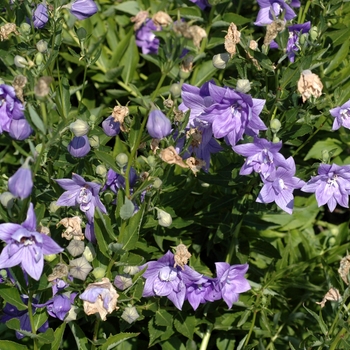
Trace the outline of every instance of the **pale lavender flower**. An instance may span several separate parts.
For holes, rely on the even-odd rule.
[[[282,142],[273,143],[265,139],[262,139],[255,137],[253,143],[250,143],[234,146],[233,149],[235,152],[247,158],[240,171],[240,175],[246,175],[250,174],[254,171],[258,173],[265,178],[274,172],[278,166],[282,166],[282,168],[286,161],[283,155],[278,152],[282,146]]]
[[[146,127],[149,134],[152,138],[158,139],[162,139],[170,134],[171,130],[171,124],[170,120],[166,117],[162,111],[158,110],[152,110],[149,115]]]
[[[116,172],[112,169],[109,169],[107,173],[106,182],[102,190],[106,190],[108,188],[113,192],[117,194],[119,189],[125,189],[125,176]],[[135,186],[138,177],[134,168],[132,167],[130,168],[129,177],[129,184],[131,188]]]
[[[289,33],[289,38],[287,44],[286,51],[289,61],[293,63],[295,59],[296,53],[300,49],[299,46],[299,38],[301,34],[304,34],[309,32],[311,27],[311,23],[310,21],[305,23],[293,25],[288,27]],[[270,44],[271,49],[272,48],[277,48],[279,47],[277,43],[273,40]]]
[[[73,156],[77,158],[80,158],[85,156],[90,152],[91,148],[87,135],[83,135],[85,136],[78,136],[80,137],[74,136],[72,140],[69,144],[68,143],[67,149],[69,153]]]
[[[350,100],[349,100],[341,106],[330,110],[330,113],[335,119],[333,123],[332,130],[337,130],[342,126],[345,128],[350,129]]]
[[[106,214],[106,208],[102,203],[99,197],[99,193],[101,185],[93,182],[88,182],[83,179],[80,175],[72,173],[72,179],[59,179],[55,180],[65,191],[59,198],[57,201],[57,205],[62,206],[79,206],[80,210],[85,213],[90,223],[93,222],[95,208],[98,207],[102,213]]]
[[[207,0],[190,0],[191,2],[195,4],[202,10],[203,10],[208,7],[212,7],[211,6]]]
[[[229,309],[231,309],[233,303],[238,301],[239,294],[247,291],[251,289],[250,285],[244,276],[248,269],[248,264],[238,265],[230,265],[224,262],[215,263],[216,266],[217,278],[218,281],[215,289],[220,291],[223,299],[226,303]]]
[[[296,17],[295,13],[290,6],[286,4],[284,0],[257,0],[260,7],[257,17],[256,22],[253,23],[258,26],[264,26],[269,24],[273,22],[277,18],[285,11],[284,20],[290,20]],[[292,0],[291,6],[296,7],[300,7],[300,2],[296,0]]]
[[[24,199],[30,196],[32,192],[33,186],[32,172],[28,164],[29,158],[16,172],[14,175],[9,178],[8,182],[8,186],[9,190],[13,196],[18,197],[16,198]]]
[[[118,135],[120,131],[120,123],[114,121],[114,117],[111,115],[102,122],[102,128],[106,135],[112,137]]]
[[[26,119],[24,117],[20,119],[14,119],[10,122],[9,131],[8,130],[10,137],[11,137],[16,140],[24,140],[28,138],[33,132],[33,130]]]
[[[32,331],[29,317],[28,313],[28,309],[23,310],[19,310],[14,306],[12,304],[6,303],[5,307],[2,310],[3,314],[0,320],[1,323],[4,323],[14,318],[18,319],[20,322],[20,329],[26,331],[30,332]],[[47,319],[42,326],[37,330],[42,333],[45,333],[49,326]],[[29,296],[25,295],[21,295],[22,302],[26,305],[28,305]],[[16,330],[16,335],[17,339],[21,339],[26,335]],[[36,308],[32,303],[32,313],[35,314]],[[33,302],[35,303],[37,299],[33,298]]]
[[[147,19],[145,23],[136,31],[136,45],[142,49],[142,53],[145,54],[157,54],[158,52],[159,45],[160,41],[153,32],[159,30],[151,19]]]
[[[40,3],[33,12],[33,24],[34,28],[41,29],[45,26],[49,19],[48,8],[47,10],[47,5],[43,3]]]
[[[0,239],[6,242],[7,244],[2,251],[0,257],[0,269],[5,268],[9,268],[17,265],[21,265],[22,269],[30,275],[33,279],[38,280],[40,279],[43,269],[44,262],[43,255],[49,255],[58,253],[64,250],[50,237],[44,234],[37,232],[36,219],[33,204],[30,202],[26,220],[21,224],[5,223],[0,225]]]
[[[157,261],[151,261],[140,267],[140,270],[144,269],[147,265],[147,269],[144,273],[143,276],[146,280],[143,293],[143,297],[161,296],[165,296],[174,303],[174,304],[180,311],[186,298],[187,286],[194,284],[200,284],[206,282],[207,279],[200,274],[189,267],[190,266],[185,265],[183,270],[180,266],[174,267],[175,262],[173,253],[169,251]]]
[[[302,187],[305,183],[305,182],[294,176],[296,170],[294,160],[291,156],[286,161],[284,167],[278,167],[277,170],[272,173],[266,178],[262,178],[264,185],[260,192],[256,201],[260,203],[270,203],[275,201],[278,206],[283,210],[290,214],[292,214],[294,203],[293,191]]]
[[[98,10],[96,3],[92,0],[76,0],[71,4],[70,11],[78,20],[83,20],[88,18],[95,14]]]
[[[341,166],[334,164],[325,164],[321,163],[318,169],[318,175],[311,178],[301,189],[302,191],[310,193],[315,193],[316,198],[319,207],[326,204],[331,212],[335,209],[337,203],[343,207],[349,208],[350,180],[350,165]]]

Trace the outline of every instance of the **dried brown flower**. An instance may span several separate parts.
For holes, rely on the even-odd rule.
[[[284,30],[285,28],[285,24],[284,20],[276,19],[276,20],[271,23],[272,24],[267,25],[267,29],[266,34],[264,40],[264,45],[268,46],[271,42],[273,40],[277,37],[278,33]]]
[[[41,233],[42,234],[46,234],[44,235],[50,236],[51,232],[50,234],[50,230],[49,227],[44,226],[42,225],[38,225],[37,228],[37,232]]]
[[[253,50],[256,50],[258,47],[258,43],[254,40],[250,40],[249,44],[249,48]]]
[[[148,11],[139,11],[136,16],[130,18],[131,22],[135,23],[134,25],[134,29],[135,31],[139,29],[148,17],[149,15]]]
[[[11,33],[16,33],[14,34],[19,35],[19,32],[17,31],[16,24],[12,23],[6,23],[6,24],[0,27],[0,41],[8,40]]]
[[[186,133],[186,138],[188,139],[192,137],[191,143],[192,147],[199,147],[202,141],[202,131],[200,131],[196,128],[190,128]]]
[[[162,150],[160,153],[160,158],[165,162],[169,164],[176,164],[182,167],[183,168],[188,168],[188,164],[187,166],[182,159],[178,154],[173,146],[171,146],[167,148]]]
[[[23,89],[27,83],[27,79],[25,76],[21,75],[17,75],[14,79],[12,84],[14,88],[16,96],[23,104],[24,102],[23,93]]]
[[[186,159],[186,163],[189,167],[192,172],[193,172],[196,177],[197,175],[197,174],[201,169],[203,167],[206,165],[206,162],[200,159],[197,159],[193,157],[190,157]]]
[[[37,83],[34,88],[34,92],[37,97],[44,97],[48,95],[50,91],[50,84],[52,83],[53,79],[52,77],[44,76],[39,78]]]
[[[341,259],[340,264],[338,271],[341,277],[346,284],[349,285],[348,274],[349,276],[350,264],[350,255],[347,255],[347,256]]]
[[[157,13],[153,15],[152,19],[156,26],[166,26],[173,22],[172,21],[171,17],[166,13],[162,11],[158,11]]]
[[[224,43],[226,51],[231,55],[231,58],[235,55],[236,51],[236,43],[237,45],[240,41],[240,39],[241,33],[237,30],[237,26],[233,23],[231,23],[228,29],[227,35],[225,37],[225,43]]]
[[[315,302],[320,305],[322,309],[324,307],[326,302],[329,301],[339,301],[341,298],[341,296],[337,288],[331,287],[324,297],[321,302]]]
[[[297,85],[299,93],[300,92],[301,93],[303,102],[304,102],[312,96],[316,98],[320,97],[322,93],[323,85],[318,76],[310,71],[311,70],[304,70],[301,74],[300,78]]]
[[[200,46],[200,42],[201,44],[202,39],[207,37],[206,31],[202,28],[196,25],[189,27],[189,31],[191,35],[193,42],[193,43],[198,49]]]
[[[193,61],[194,57],[191,55],[186,55],[185,59],[182,61],[181,70],[182,71],[186,73],[190,73],[192,71],[193,65]]]
[[[48,281],[51,282],[57,279],[61,279],[63,277],[67,277],[68,275],[68,267],[66,264],[62,263],[58,263],[53,269],[52,273],[47,277]]]
[[[160,140],[158,139],[152,139],[151,144],[150,142],[150,147],[154,155],[155,153],[156,155],[156,151],[160,148],[159,147]]]
[[[176,266],[180,266],[182,270],[184,270],[184,266],[187,264],[189,259],[190,259],[191,255],[185,245],[181,243],[175,248],[176,250],[174,256],[175,263],[174,265],[174,269]]]
[[[112,115],[114,119],[114,122],[119,122],[120,124],[120,129],[125,132],[127,131],[126,126],[125,128],[124,121],[125,117],[129,115],[129,109],[127,106],[123,106],[117,105],[119,106],[115,106],[113,110]]]
[[[75,240],[84,240],[84,235],[82,232],[81,224],[82,222],[81,218],[77,216],[75,216],[71,218],[65,218],[58,222],[57,227],[61,225],[62,225],[67,229],[62,233],[62,237],[67,239],[68,240],[74,239]]]
[[[182,122],[184,119],[184,112],[180,110],[178,110],[175,108],[173,109],[174,115],[174,121],[177,122]]]

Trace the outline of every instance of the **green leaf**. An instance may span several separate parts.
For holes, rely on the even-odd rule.
[[[62,324],[58,327],[56,329],[54,333],[54,336],[55,338],[51,345],[51,350],[59,350],[61,344],[63,340],[63,337],[66,326],[66,322],[62,322]]]
[[[331,152],[333,156],[336,156],[342,153],[344,148],[342,142],[337,139],[329,138],[325,140],[319,141],[314,144],[305,157],[304,160],[307,160],[312,158],[315,159],[322,159],[322,152],[326,150],[326,151]]]
[[[0,284],[0,295],[7,303],[11,304],[21,311],[22,310],[26,310],[27,306],[25,305],[20,297],[20,296],[19,292],[17,288],[12,287],[2,284]]]
[[[121,208],[120,211],[120,217],[124,220],[126,220],[132,217],[134,212],[135,208],[134,204],[126,197],[125,198],[125,202]]]
[[[238,14],[232,13],[225,13],[222,18],[222,20],[227,22],[230,23],[234,23],[237,25],[241,25],[252,22],[251,21],[251,19],[249,18],[244,17]]]
[[[5,340],[0,340],[0,350],[28,350],[28,347],[11,341]]]
[[[126,85],[130,83],[129,82],[133,80],[136,70],[137,65],[139,61],[139,54],[137,46],[136,47],[135,37],[131,37],[128,48],[127,49],[124,56],[122,58],[119,65],[124,67],[121,76],[123,80]]]
[[[196,78],[191,80],[191,84],[196,86],[200,86],[211,78],[217,70],[213,65],[212,60],[208,61],[207,61],[201,64],[201,68],[196,77]]]
[[[350,27],[346,27],[348,28],[333,31],[331,32],[326,32],[325,35],[331,39],[333,46],[336,46],[348,41],[350,34]]]
[[[180,18],[183,18],[194,19],[201,22],[203,21],[202,15],[200,9],[197,7],[179,7],[169,12],[170,17],[171,16],[175,16],[179,15]]]
[[[339,67],[344,60],[348,57],[349,49],[349,40],[346,40],[341,47],[337,52],[335,56],[331,59],[330,63],[326,69],[324,71],[325,76],[327,76],[330,72]]]
[[[118,167],[116,166],[115,159],[113,156],[108,153],[102,151],[96,150],[94,151],[97,158],[98,159],[102,161],[102,162],[110,167],[115,171],[119,171]]]
[[[170,326],[170,328],[173,324],[173,319],[172,315],[165,310],[160,309],[156,311],[155,318],[155,323],[160,326]]]
[[[319,316],[313,311],[309,309],[304,305],[304,307],[317,321],[323,334],[326,336],[328,334],[328,330],[326,325],[323,320],[321,311]]]
[[[107,215],[103,215],[98,209],[95,213],[94,224],[94,230],[98,246],[103,255],[107,257],[108,258],[110,258],[109,250],[108,249],[108,245],[113,241],[115,241],[116,237],[112,239],[107,239],[109,235],[110,238],[112,234],[113,236],[113,230],[111,226],[109,217]]]
[[[90,350],[90,345],[88,341],[88,339],[85,334],[82,330],[77,324],[76,322],[70,322],[68,323],[70,327],[74,337],[77,345],[77,349],[82,350]]]
[[[190,339],[193,339],[193,335],[195,330],[196,324],[196,320],[195,316],[186,316],[182,313],[178,313],[174,321],[174,325],[177,331],[183,335]]]
[[[137,337],[140,333],[120,333],[109,337],[106,341],[101,347],[100,349],[103,350],[111,350],[113,349],[124,341],[131,338]]]
[[[118,11],[124,12],[134,16],[136,16],[139,11],[140,13],[140,9],[138,4],[137,1],[127,1],[125,2],[124,2],[115,6],[115,9]]]
[[[281,256],[279,252],[274,246],[267,242],[263,240],[257,239],[259,240],[253,241],[251,243],[251,250],[255,252],[271,258],[281,259]]]
[[[46,128],[42,120],[36,111],[31,104],[27,103],[27,107],[29,112],[30,118],[34,125],[44,134],[46,134]]]
[[[61,80],[59,85],[56,90],[56,102],[58,110],[61,116],[62,116],[67,119],[71,108],[70,99],[69,80],[65,77],[61,77]]]

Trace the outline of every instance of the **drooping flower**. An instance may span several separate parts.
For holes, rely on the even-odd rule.
[[[311,23],[310,21],[302,24],[296,24],[288,27],[289,34],[289,38],[287,44],[286,51],[289,61],[293,63],[295,59],[296,53],[300,49],[299,46],[299,38],[301,34],[304,34],[309,32],[311,28]],[[270,44],[271,49],[272,48],[278,48],[278,44],[274,41],[273,40]]]
[[[286,4],[284,0],[257,0],[260,7],[257,17],[256,22],[253,23],[258,26],[264,26],[269,24],[273,22],[275,18],[279,18],[279,16],[284,12],[284,20],[290,20],[296,17],[295,13],[290,6]],[[291,2],[291,6],[296,7],[300,7],[300,3],[298,0],[294,0]]]
[[[3,314],[0,320],[1,323],[4,323],[14,318],[18,319],[20,322],[20,329],[26,331],[30,332],[32,331],[29,317],[28,313],[28,309],[22,310],[18,310],[13,304],[6,303],[5,307],[2,309]],[[48,320],[37,330],[44,334],[49,327]],[[29,296],[25,295],[21,295],[21,298],[24,304],[28,305]],[[17,339],[21,339],[26,335],[16,330],[16,335]],[[34,314],[37,308],[32,304],[32,313]],[[33,298],[34,305],[37,300]]]
[[[11,137],[16,140],[24,140],[28,138],[33,132],[33,130],[26,119],[24,117],[20,119],[13,119],[10,123],[9,130],[8,130],[10,137]]]
[[[67,149],[69,153],[73,156],[77,158],[80,158],[85,156],[90,152],[91,148],[87,135],[83,135],[85,136],[74,136],[71,142],[68,144]]]
[[[78,20],[83,20],[88,18],[95,14],[98,10],[96,3],[92,0],[76,0],[71,4],[70,11]]]
[[[152,110],[149,115],[146,127],[148,132],[152,138],[158,139],[162,139],[170,134],[171,130],[171,123],[169,119],[164,115],[164,113],[159,110]]]
[[[118,135],[120,131],[120,123],[115,121],[115,120],[112,114],[102,122],[102,128],[106,135],[112,137]]]
[[[345,128],[350,129],[350,100],[339,107],[334,108],[330,110],[330,113],[335,119],[333,123],[332,130],[337,130],[342,126]]]
[[[136,45],[142,49],[142,53],[145,54],[157,54],[160,42],[159,38],[156,37],[153,31],[157,31],[161,28],[157,28],[157,27],[151,19],[147,19],[145,23],[136,31]]]
[[[22,269],[30,275],[34,280],[39,280],[43,270],[43,266],[44,262],[43,255],[49,255],[58,253],[64,250],[50,237],[44,234],[41,234],[36,231],[36,219],[32,202],[30,203],[26,220],[21,224],[5,223],[0,225],[0,239],[6,242],[7,244],[2,251],[0,257],[0,269],[5,268],[9,268],[17,265],[21,265]]]
[[[294,176],[296,170],[294,160],[291,156],[285,162],[284,167],[278,167],[276,171],[272,172],[267,178],[262,177],[264,185],[260,192],[256,201],[260,203],[270,203],[275,201],[278,206],[283,210],[290,214],[292,214],[294,203],[293,191],[302,187],[305,183],[305,182]]]
[[[33,12],[33,24],[34,28],[41,29],[45,26],[49,19],[49,16],[47,6],[45,3],[40,3]]]
[[[233,303],[238,301],[239,294],[247,291],[251,289],[250,285],[244,276],[248,269],[248,264],[238,265],[230,265],[224,262],[215,262],[216,268],[217,278],[218,282],[215,289],[220,290],[222,297],[226,303],[229,309],[231,309]]]
[[[30,196],[32,192],[33,186],[32,172],[29,166],[29,159],[28,157],[24,164],[18,169],[14,175],[9,178],[8,182],[8,186],[9,190],[13,196],[18,197],[16,198],[24,199]]]
[[[183,270],[180,266],[174,267],[175,262],[173,253],[169,251],[157,261],[151,261],[140,267],[140,270],[144,269],[147,265],[147,269],[142,276],[146,279],[143,294],[144,297],[160,296],[165,296],[174,303],[177,308],[181,310],[186,297],[186,291],[188,286],[194,283],[199,284],[206,282],[206,278],[186,265],[185,265]]]
[[[117,300],[119,296],[108,278],[102,278],[102,282],[91,283],[87,286],[86,290],[78,297],[84,301],[84,312],[88,315],[98,313],[103,321],[105,321],[107,314],[111,314],[113,311],[118,309],[117,304]]]
[[[247,157],[240,171],[240,175],[246,175],[250,174],[254,171],[258,173],[265,178],[274,172],[278,166],[283,166],[286,161],[283,155],[278,152],[282,146],[282,142],[273,143],[265,139],[262,139],[255,137],[253,143],[250,143],[239,145],[234,146],[233,149],[235,152],[245,157]]]
[[[347,208],[349,207],[350,181],[350,165],[345,165],[341,166],[334,164],[320,164],[318,171],[318,175],[311,178],[301,189],[302,191],[310,193],[315,193],[316,199],[319,207],[323,205],[327,204],[330,211],[333,212],[337,204]]]
[[[57,205],[62,206],[79,206],[80,210],[84,212],[90,222],[94,221],[93,220],[95,209],[97,206],[101,211],[102,213],[106,214],[106,208],[102,203],[99,197],[99,193],[101,185],[93,182],[88,182],[84,180],[84,178],[77,174],[73,174],[71,179],[60,179],[54,180],[66,191],[57,199]]]

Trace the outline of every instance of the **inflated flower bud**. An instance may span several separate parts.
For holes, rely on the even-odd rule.
[[[128,163],[128,158],[127,154],[123,153],[119,153],[116,157],[116,162],[119,167],[122,168]]]
[[[47,5],[43,3],[40,3],[33,12],[33,24],[34,28],[39,29],[43,28],[45,26],[49,19],[48,8],[47,10]]]
[[[38,67],[39,66],[43,63],[44,57],[42,53],[41,52],[37,52],[39,53],[36,53],[35,58],[35,63]]]
[[[93,276],[97,279],[103,279],[101,278],[105,277],[106,269],[102,267],[96,267],[92,272]]]
[[[316,40],[318,36],[318,30],[316,26],[313,26],[310,30],[309,32],[310,36],[310,37],[312,40]]]
[[[136,321],[139,317],[140,316],[137,311],[135,307],[133,306],[127,306],[124,310],[121,316],[122,319],[130,324],[131,324]]]
[[[90,128],[87,122],[80,119],[77,119],[77,120],[69,125],[69,128],[74,135],[80,137],[78,136],[83,136],[87,134]]]
[[[43,53],[47,51],[48,47],[48,43],[44,40],[42,40],[42,39],[38,41],[36,45],[37,50],[41,53]]]
[[[164,113],[159,110],[152,110],[149,115],[149,116],[146,127],[148,132],[152,138],[157,139],[162,139],[170,134],[171,130],[171,123],[169,119],[164,115]]]
[[[91,149],[88,137],[86,135],[78,137],[76,135],[68,145],[67,148],[69,153],[73,156],[77,158],[79,158],[83,157],[89,153]]]
[[[270,125],[271,131],[275,134],[280,130],[281,126],[281,122],[277,119],[275,118],[270,121]]]
[[[84,253],[83,251],[83,255],[87,261],[92,262],[96,254],[95,250],[91,244],[88,244],[85,248]]]
[[[155,189],[159,189],[162,185],[162,183],[163,183],[161,179],[157,178],[154,180],[153,186]]]
[[[180,97],[181,93],[181,85],[177,83],[173,83],[175,84],[172,84],[170,88],[170,92],[173,98],[177,98]]]
[[[57,201],[54,201],[50,203],[49,208],[50,213],[54,213],[61,207],[57,205]]]
[[[97,166],[95,171],[97,175],[102,176],[100,177],[105,177],[107,173],[107,171],[106,167],[102,164],[101,164]]]
[[[330,158],[329,151],[325,149],[324,150],[323,149],[321,153],[322,155],[322,162],[327,164],[329,162]]]
[[[22,118],[24,119],[13,119],[11,122],[9,130],[9,134],[13,139],[20,140],[24,140],[28,138],[33,132],[33,130],[26,119]]]
[[[15,197],[9,192],[4,192],[0,194],[0,201],[1,203],[5,208],[10,209],[12,208],[14,203],[14,199]]]
[[[249,92],[251,88],[251,85],[248,79],[238,79],[237,82],[236,87],[236,91],[240,92],[245,93]]]
[[[280,142],[280,138],[275,135],[274,134],[272,142],[275,143],[276,143]]]
[[[230,57],[230,54],[226,53],[222,53],[220,54],[214,55],[212,59],[213,66],[218,69],[225,69],[228,61],[229,61]]]
[[[99,137],[96,135],[94,135],[89,138],[89,142],[91,146],[91,147],[96,148],[98,148],[100,145]]]
[[[156,208],[158,213],[158,217],[157,215],[159,225],[165,227],[169,227],[172,223],[172,218],[170,214],[160,209]]]
[[[76,306],[75,305],[71,305],[71,307],[69,311],[64,320],[64,322],[68,323],[69,322],[76,320],[80,309]]]
[[[8,187],[11,194],[18,198],[23,199],[29,197],[32,191],[33,187],[32,173],[28,163],[30,158],[27,158],[24,164],[18,169],[14,175],[9,178],[8,183]]]
[[[29,65],[28,64],[27,60],[24,57],[17,55],[14,57],[14,65],[15,63],[16,67],[20,68],[24,68]]]
[[[20,26],[20,27],[19,31],[24,35],[26,35],[30,34],[31,30],[31,28],[30,24],[29,24],[25,22],[23,22]]]
[[[44,260],[48,262],[51,262],[55,260],[57,256],[56,254],[53,254],[49,255],[44,255]]]
[[[83,20],[90,17],[96,13],[98,9],[96,3],[92,0],[76,0],[71,4],[70,11],[78,20]]]

